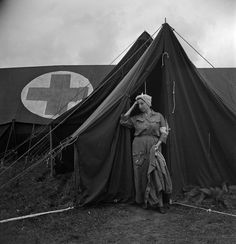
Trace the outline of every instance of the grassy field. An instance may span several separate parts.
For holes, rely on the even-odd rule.
[[[220,244],[225,243],[229,244],[236,243],[236,218],[213,213],[208,213],[204,211],[200,210],[186,208],[173,205],[167,214],[161,214],[152,210],[144,210],[132,205],[124,204],[113,204],[94,208],[74,209],[66,212],[6,223],[0,225],[0,243],[57,243],[182,243],[218,243]]]
[[[173,204],[170,209],[165,215],[153,210],[145,210],[135,205],[113,203],[115,204],[104,204],[96,207],[78,208],[61,213],[57,213],[38,217],[0,224],[0,243],[5,244],[12,243],[16,244],[39,243],[45,244],[60,243],[168,243],[177,243],[181,244],[186,243],[208,243],[229,244],[236,243],[236,217],[210,212],[199,209],[191,208]],[[0,220],[39,212],[65,208],[72,205],[74,195],[72,187],[72,179],[71,174],[62,175],[55,178],[50,177],[49,168],[42,168],[31,173],[23,180],[16,182],[1,190],[0,205]],[[212,205],[212,202],[203,202],[202,207],[215,209],[223,212],[236,214],[236,194],[231,193],[227,195],[228,199],[231,203],[229,208],[218,208]],[[189,201],[188,204],[194,204]]]

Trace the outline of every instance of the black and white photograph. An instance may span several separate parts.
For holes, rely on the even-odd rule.
[[[148,243],[167,244],[236,244],[236,1],[232,0],[135,0],[103,0],[99,1],[91,0],[0,0],[0,218],[0,244],[84,244],[91,243],[144,244]]]

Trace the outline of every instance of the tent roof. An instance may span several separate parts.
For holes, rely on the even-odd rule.
[[[73,72],[79,75],[86,77],[90,82],[93,87],[97,87],[100,82],[106,73],[110,71],[110,67],[106,65],[62,65],[58,66],[45,66],[31,67],[9,68],[0,68],[0,82],[1,86],[0,93],[0,124],[5,124],[11,122],[15,120],[16,122],[36,124],[48,124],[51,120],[51,119],[40,116],[30,111],[23,105],[22,100],[22,90],[33,80],[43,76],[48,73],[55,72]],[[45,80],[41,80],[41,83],[44,84]],[[71,98],[67,98],[71,101],[73,97]],[[61,95],[63,98],[63,93]]]

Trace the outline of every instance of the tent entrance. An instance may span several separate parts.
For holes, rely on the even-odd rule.
[[[164,71],[164,67],[162,64],[162,59],[159,59],[149,75],[140,87],[131,98],[133,103],[134,102],[135,98],[138,94],[145,93],[151,96],[152,96],[152,107],[154,111],[159,112],[163,115],[166,120],[168,116],[167,99],[167,89],[166,85],[164,81],[164,77],[163,73]],[[162,152],[167,161],[168,157],[167,156],[167,146],[163,144],[162,148]],[[133,132],[132,130],[132,140],[133,138]]]
[[[152,106],[153,110],[162,113],[164,117],[165,115],[166,108],[165,106],[165,102],[166,92],[164,88],[163,79],[163,72],[162,63],[161,59],[160,59],[152,70],[151,72],[146,79],[142,82],[141,86],[137,89],[133,95],[132,94],[131,100],[132,104],[135,101],[135,97],[141,93],[145,93],[151,96],[152,96]]]

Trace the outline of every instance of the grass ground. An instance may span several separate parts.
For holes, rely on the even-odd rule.
[[[92,207],[69,210],[65,212],[0,224],[0,243],[5,244],[12,243],[17,244],[40,243],[44,244],[63,243],[151,243],[173,243],[177,244],[192,243],[216,243],[220,244],[224,243],[229,244],[236,243],[236,217],[223,215],[192,208],[185,207],[178,205],[172,205],[166,215],[153,210],[144,210],[135,205],[118,204],[104,204],[96,207]],[[0,219],[4,219],[45,211],[64,208],[72,205],[73,194],[71,174],[62,175],[51,179],[48,168],[42,168],[31,173],[22,181],[15,182],[1,191],[0,204]],[[228,198],[231,202],[230,208],[217,210],[221,211],[236,214],[236,195],[229,193]],[[215,208],[210,203],[205,202],[205,208]]]

